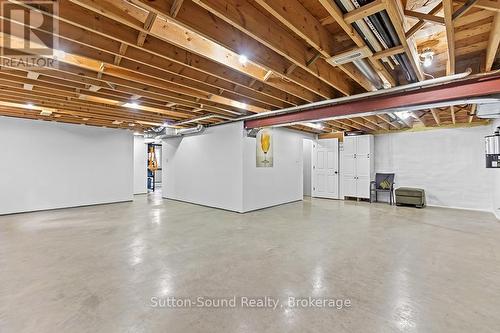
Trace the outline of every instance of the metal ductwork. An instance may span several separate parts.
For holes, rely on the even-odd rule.
[[[477,109],[476,116],[479,118],[487,119],[500,118],[500,102],[496,103],[488,104],[478,104]]]
[[[384,88],[384,84],[381,79],[378,75],[368,64],[365,59],[361,59],[359,60],[355,60],[353,63],[360,72],[378,89],[382,89]]]
[[[388,15],[384,10],[352,23],[353,27],[363,39],[372,52],[374,53],[400,45],[402,44],[397,34]],[[391,57],[395,64],[399,64],[402,68],[409,82],[417,82],[418,78],[405,54],[398,54]],[[367,64],[365,60],[358,60],[353,62],[356,67],[378,88],[383,88],[383,84],[380,78],[371,67]],[[344,14],[369,3],[374,0],[333,0]]]
[[[189,135],[197,134],[203,132],[205,128],[203,125],[198,125],[198,126],[190,128],[178,129],[169,127],[165,127],[159,132],[154,132],[154,134],[149,133],[151,132],[146,132],[145,135],[146,138],[162,139],[178,137]]]
[[[145,132],[145,137],[148,138],[161,139],[188,135],[197,134],[203,132],[205,128],[203,125],[197,125],[196,127],[186,128],[182,128],[180,129],[176,127],[198,122],[214,118],[218,118],[226,120],[232,120],[233,118],[222,115],[214,114],[207,115],[191,119],[170,124],[166,124],[161,127],[153,128],[150,130]]]

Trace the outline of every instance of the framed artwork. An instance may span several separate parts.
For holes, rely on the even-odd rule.
[[[266,128],[258,132],[256,139],[256,167],[273,167],[273,144],[274,138],[272,129]]]

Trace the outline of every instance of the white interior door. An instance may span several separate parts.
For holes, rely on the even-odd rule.
[[[334,199],[339,199],[339,178],[338,139],[324,139],[318,140],[313,144],[313,196]]]
[[[357,195],[356,186],[356,153],[357,137],[345,137],[344,139],[342,157],[342,170],[343,192],[343,196],[351,197],[355,197]]]

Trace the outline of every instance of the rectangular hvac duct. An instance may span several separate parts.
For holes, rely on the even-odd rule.
[[[352,62],[356,60],[359,60],[367,57],[373,55],[373,54],[369,49],[368,47],[361,47],[363,48],[358,48],[347,51],[327,59],[326,58],[327,62],[334,66],[336,66]]]
[[[477,111],[476,116],[479,118],[484,118],[488,119],[493,118],[500,118],[500,103],[492,103],[490,104],[479,104],[477,107]]]

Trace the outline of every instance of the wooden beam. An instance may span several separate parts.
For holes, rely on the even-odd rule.
[[[408,16],[421,20],[433,23],[437,23],[443,25],[445,24],[444,19],[444,18],[432,15],[409,10],[405,10],[404,13],[407,17]]]
[[[343,142],[344,138],[344,134],[341,130],[340,132],[336,132],[321,134],[317,137],[320,139],[330,139],[335,138],[339,140],[339,142]]]
[[[474,5],[475,7],[487,10],[493,11],[500,12],[500,1],[498,0],[478,0]]]
[[[376,0],[368,4],[364,5],[349,12],[344,15],[344,21],[349,24],[368,16],[372,15],[385,9],[385,6],[382,0]]]
[[[320,100],[326,96],[336,95],[334,89],[327,85],[311,72],[315,70],[314,66],[310,71],[305,71],[301,68],[294,71],[293,75],[288,76],[286,81],[281,78],[291,63],[281,55],[268,48],[222,19],[192,2],[192,0],[184,3],[181,9],[175,19],[175,22],[185,27],[189,27],[191,33],[188,38],[202,38],[209,41],[216,41],[218,45],[241,54],[246,54],[251,53],[248,64],[257,63],[265,70],[264,76],[270,68],[277,76],[271,80],[266,81],[268,84],[285,86],[289,86],[290,92],[304,89],[309,90],[303,94],[311,92],[313,97],[308,99]],[[158,14],[168,17],[168,21],[173,21],[169,17],[168,4],[169,0],[133,0],[134,3],[150,10],[155,10]],[[162,38],[169,38],[168,30]],[[201,54],[207,53],[207,49],[204,49]],[[259,77],[254,77],[262,81],[263,76]],[[213,52],[209,52],[205,56],[210,56]],[[297,84],[300,88],[293,86]],[[304,66],[305,64],[305,55],[304,56]]]
[[[318,0],[322,5],[349,37],[353,40],[357,47],[365,47],[367,46],[364,40],[354,28],[349,23],[345,22],[343,14],[339,7],[331,0]],[[392,86],[396,85],[395,81],[391,74],[388,72],[380,61],[369,57],[368,60],[382,80],[388,83]]]
[[[468,119],[468,123],[472,123],[474,117],[476,113],[477,108],[477,104],[472,104],[471,106],[471,110],[470,110]]]
[[[402,8],[400,2],[389,0],[382,0],[386,3],[387,12],[393,24],[395,30],[409,60],[410,64],[414,71],[418,80],[422,81],[424,78],[421,67],[419,61],[415,42],[413,38],[407,39],[405,35],[405,22]]]
[[[316,54],[305,63],[309,67],[319,60],[321,56],[329,58],[338,52],[338,46],[335,42],[334,36],[325,28],[321,24],[317,19],[305,9],[298,0],[254,0],[260,5],[281,22],[293,31],[310,45],[316,49]],[[341,70],[367,90],[373,90],[373,84],[357,71],[356,72],[350,71],[350,67],[344,67],[339,69]]]
[[[455,126],[456,122],[456,119],[455,110],[454,106],[450,106],[450,110],[452,121],[452,122]]]
[[[156,20],[157,14],[153,12],[150,12],[147,17],[144,24],[144,31],[139,31],[138,37],[137,40],[137,45],[141,47],[143,46],[146,38],[153,25],[155,20]]]
[[[174,0],[174,1],[171,7],[170,12],[170,16],[174,18],[176,17],[184,1],[185,0]]]
[[[401,127],[401,125],[386,114],[377,114],[376,116],[387,123],[387,124],[396,129],[400,129]]]
[[[378,130],[378,127],[377,127],[361,117],[357,118],[349,118],[349,120],[363,127],[371,130],[374,131]]]
[[[377,60],[379,59],[386,58],[399,54],[406,52],[403,46],[399,45],[376,53],[372,56],[372,58]]]
[[[407,39],[411,37],[425,25],[425,21],[424,20],[420,20],[409,30],[408,30],[405,35]],[[435,14],[441,10],[443,5],[442,2],[440,2],[433,8],[432,8],[428,14],[430,15],[434,15]]]
[[[440,126],[441,124],[440,118],[439,115],[439,110],[435,109],[431,109],[431,113],[437,125]]]
[[[378,121],[381,119],[375,115],[371,115],[373,116],[367,116],[361,117],[366,121],[367,121],[381,129],[385,130],[389,130],[389,124],[388,124],[385,122]]]
[[[496,13],[493,22],[490,32],[490,34],[486,54],[485,71],[491,71],[496,55],[499,46],[500,38],[500,13]]]
[[[184,3],[176,18],[177,23],[172,23],[172,19],[166,20],[157,20],[149,35],[157,37],[141,49],[153,53],[155,57],[163,57],[201,71],[205,74],[218,77],[216,81],[230,81],[235,84],[247,87],[255,79],[259,80],[250,87],[255,91],[273,95],[289,95],[292,101],[296,97],[304,101],[297,100],[292,103],[296,105],[306,101],[311,102],[323,99],[312,91],[316,85],[313,78],[300,71],[290,77],[288,81],[276,78],[264,84],[262,79],[269,68],[278,73],[283,74],[289,63],[279,55],[271,51],[218,18],[212,16],[207,12],[190,1]],[[78,5],[74,11],[67,2],[60,3],[60,13],[70,17],[71,22],[78,22],[79,26],[90,28],[99,33],[113,38],[118,34],[120,40],[129,40],[133,33],[128,31],[135,29],[141,29],[141,26],[121,17],[120,13],[134,9],[138,9],[143,13],[142,7],[155,12],[163,17],[168,17],[172,1],[167,0],[149,1],[133,0],[134,6],[127,2],[120,2],[124,7],[117,11],[105,10],[97,5],[107,1],[95,2],[91,0],[70,0]],[[234,51],[240,51],[242,45],[251,50],[255,63],[262,66],[254,66],[254,62],[249,61],[244,67],[240,64]],[[90,24],[95,20],[92,15],[81,15],[85,13],[79,6],[89,9],[98,14],[99,20],[94,24]],[[198,34],[201,29],[206,35]],[[214,21],[210,24],[202,24],[208,21]],[[131,40],[130,45],[136,45]],[[102,21],[107,21],[105,26]],[[218,40],[219,44],[212,41]]]
[[[325,84],[336,89],[346,96],[352,94],[352,87],[348,84],[345,74],[338,69],[332,69],[330,65],[325,61],[321,59],[317,61],[313,66],[308,67],[306,64],[311,55],[303,44],[285,29],[268,19],[265,14],[261,12],[249,2],[245,0],[193,0],[199,5],[254,39],[278,53],[317,78],[324,83],[318,88],[318,93],[327,98],[335,97],[336,93],[333,89],[328,89]]]
[[[123,43],[121,43],[119,51],[119,55],[115,55],[114,65],[119,66],[122,59],[122,56],[125,55],[126,51],[128,47],[128,45]]]
[[[184,77],[191,76],[205,84],[217,85],[231,93],[234,89],[234,83],[241,85],[246,81],[251,82],[248,78],[233,73],[224,66],[219,67],[208,64],[205,58],[189,55],[184,50],[161,47],[167,44],[155,39],[156,43],[151,43],[142,49],[130,48],[127,53],[127,58],[141,60],[143,64],[154,65],[161,70],[166,69]],[[111,23],[109,19],[96,15],[86,16],[87,11],[82,9],[73,11],[74,6],[69,8],[66,2],[60,6],[60,14],[66,20],[76,21],[78,25],[103,30],[95,30],[100,34],[109,38],[114,38],[120,41],[120,55],[123,54],[124,47],[128,44],[135,46],[134,30],[129,29],[116,23]],[[79,42],[84,41],[94,47],[104,51],[116,53],[115,42],[92,34],[87,31],[83,32],[75,27],[69,25],[65,22],[59,22],[60,32],[71,39]],[[240,95],[244,94],[248,96],[256,93],[260,96],[263,92],[268,96],[263,99],[268,99],[271,92],[259,83],[254,87],[253,92],[246,87],[236,92]],[[178,65],[187,62],[191,65],[201,66],[206,64],[205,74],[198,71],[198,66],[196,72],[191,68],[183,68]],[[165,61],[167,55],[179,58],[174,60],[178,63],[174,64]],[[206,74],[219,73],[220,68],[220,78],[212,78]],[[156,76],[161,72],[151,71],[151,76]],[[142,50],[147,49],[153,54],[148,54]],[[180,83],[179,79],[169,81]],[[291,105],[300,103],[299,99]],[[126,60],[127,65],[131,64],[130,60]],[[280,92],[275,89],[273,95]],[[101,54],[93,53],[90,57]],[[131,70],[138,70],[135,65]],[[286,103],[278,107],[286,107]],[[256,89],[263,90],[257,93]],[[196,87],[198,83],[190,86]],[[93,23],[93,19],[99,22]],[[228,82],[229,78],[233,81]],[[71,15],[74,11],[75,15]]]
[[[446,70],[446,75],[451,75],[455,73],[455,45],[454,28],[453,17],[452,19],[453,11],[453,5],[452,0],[443,0],[444,17],[446,24],[446,32],[447,44],[448,60]]]
[[[468,11],[472,8],[472,6],[478,1],[476,0],[467,0],[461,7],[454,12],[452,16],[453,20],[455,20],[462,16]]]
[[[329,16],[327,17],[326,17],[320,20],[321,24],[322,25],[324,26],[332,24],[336,22],[333,18],[334,17]]]

